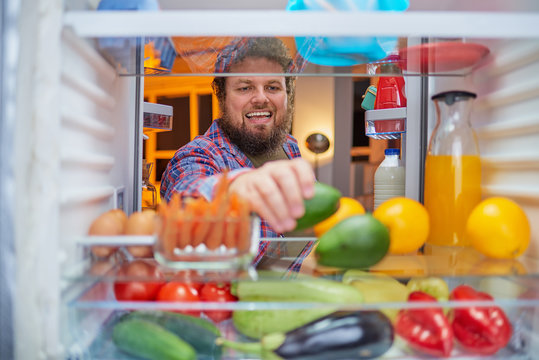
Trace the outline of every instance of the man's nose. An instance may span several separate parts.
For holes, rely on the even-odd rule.
[[[251,102],[254,104],[264,104],[268,102],[269,101],[266,93],[264,88],[262,87],[256,87],[255,90],[251,99]]]

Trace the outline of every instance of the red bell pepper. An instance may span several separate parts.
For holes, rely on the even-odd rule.
[[[411,347],[421,352],[437,357],[446,357],[450,356],[453,345],[453,333],[449,321],[443,312],[443,309],[438,305],[437,307],[417,308],[404,309],[400,311],[397,317],[395,325],[395,330],[397,334],[406,340]],[[430,302],[437,303],[436,298],[422,291],[414,291],[409,294],[408,302]]]
[[[512,328],[510,322],[502,309],[497,306],[472,306],[463,308],[457,307],[452,310],[453,314],[452,328],[455,336],[463,348],[475,353],[485,355],[490,355],[495,353],[500,349],[506,346],[510,339],[512,334]],[[467,285],[459,285],[451,293],[450,300],[467,301],[492,301],[493,297],[486,293],[478,291]]]

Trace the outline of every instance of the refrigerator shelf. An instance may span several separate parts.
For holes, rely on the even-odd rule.
[[[366,270],[389,275],[401,279],[405,279],[415,276],[468,277],[495,276],[506,277],[519,276],[539,276],[539,260],[531,256],[522,256],[516,259],[492,259],[484,256],[472,248],[460,247],[442,247],[427,245],[423,249],[423,253],[403,255],[396,255],[388,254],[378,263]],[[276,268],[288,268],[301,252],[307,243],[316,240],[311,237],[294,237],[290,238],[261,238],[260,240],[269,242],[269,249],[258,265],[258,270],[264,270]],[[72,281],[82,281],[90,279],[104,281],[114,281],[118,270],[120,266],[135,259],[120,252],[117,256],[99,259],[92,258],[89,254],[82,265],[77,266],[77,271],[67,271],[63,274]],[[86,236],[78,239],[79,246],[84,249],[96,245],[124,246],[133,245],[152,245],[155,238],[151,236],[120,236],[114,237]],[[338,276],[343,273],[344,269],[325,267],[317,264],[314,256],[308,256],[302,263],[302,273],[318,276]],[[191,271],[202,280],[208,277],[213,277],[220,272],[191,269],[177,269],[158,264],[154,257],[141,259],[159,267],[166,276],[176,276],[177,272]],[[242,271],[223,271],[219,273],[229,279],[240,278],[250,275]],[[103,274],[95,269],[107,268],[114,271]]]
[[[270,311],[287,312],[311,310],[318,311],[381,311],[390,316],[397,314],[399,310],[412,309],[419,310],[432,303],[413,303],[402,301],[382,300],[372,303],[337,304],[313,301],[274,301],[202,302],[116,301],[113,281],[96,281],[67,302],[68,320],[71,324],[72,334],[76,344],[70,350],[69,357],[100,359],[131,359],[130,356],[118,350],[112,340],[112,328],[128,312],[138,310],[190,312],[201,312],[200,317],[210,320],[205,314],[208,310],[230,311]],[[478,290],[489,292],[496,299],[492,301],[441,301],[438,305],[448,310],[471,307],[497,306],[502,308],[511,322],[513,334],[508,345],[489,358],[494,359],[528,359],[533,350],[532,344],[537,332],[537,325],[534,321],[539,300],[538,277],[534,276],[468,276],[444,278],[451,289],[461,284],[466,284]],[[402,338],[396,336],[392,348],[383,355],[383,359],[415,359],[422,354],[411,350]],[[215,324],[228,340],[252,341],[237,331],[232,320],[228,319]],[[464,350],[456,344],[450,357],[472,359],[480,357]],[[232,359],[245,359],[247,355],[226,350],[221,358]],[[281,281],[304,281],[301,277],[289,277],[283,271]],[[339,275],[325,277],[337,281],[343,280]],[[213,359],[214,357],[200,354],[199,359]],[[378,292],[382,290],[379,285],[374,291]],[[248,282],[253,279],[242,278]],[[258,359],[255,355],[249,359]],[[265,273],[260,273],[262,279]]]

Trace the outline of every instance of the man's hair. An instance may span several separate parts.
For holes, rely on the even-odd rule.
[[[294,65],[294,60],[290,55],[287,47],[280,39],[272,37],[257,37],[255,38],[240,38],[235,40],[229,45],[228,45],[218,54],[215,66],[215,73],[228,73],[232,65],[242,62],[246,58],[264,58],[278,63],[282,67],[283,73],[292,72]],[[222,76],[216,76],[211,84],[222,110],[226,97],[226,91],[225,87],[226,81],[226,77]],[[285,76],[286,89],[289,107],[293,110],[295,93],[295,76]]]

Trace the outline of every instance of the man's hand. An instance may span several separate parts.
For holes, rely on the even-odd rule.
[[[311,198],[314,194],[314,188],[315,176],[310,164],[302,159],[298,158],[291,160],[283,160],[268,162],[259,168],[240,175],[230,183],[229,191],[237,193],[249,202],[253,210],[262,218],[277,232],[281,233],[293,230],[296,225],[296,219],[302,216],[305,212],[303,199]]]

